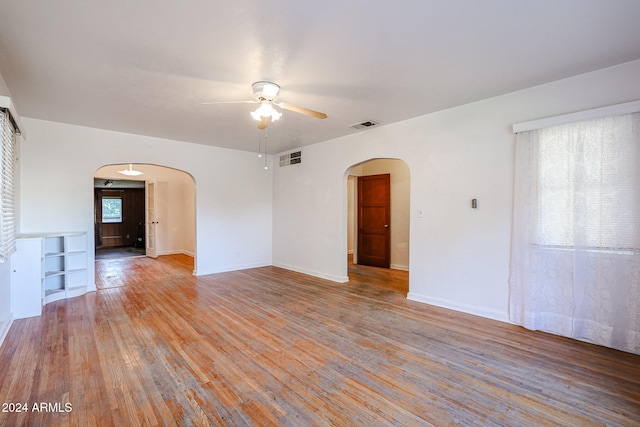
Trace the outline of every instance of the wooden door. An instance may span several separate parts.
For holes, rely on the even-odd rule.
[[[358,236],[357,259],[358,264],[389,268],[390,264],[390,174],[376,175],[358,177]]]
[[[146,216],[145,221],[146,225],[145,229],[146,231],[145,235],[146,245],[146,254],[148,257],[157,258],[157,207],[155,185],[154,181],[146,181]]]

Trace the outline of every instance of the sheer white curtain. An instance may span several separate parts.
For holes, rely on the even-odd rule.
[[[516,138],[516,153],[514,203],[514,220],[510,280],[510,320],[530,329],[547,331],[634,353],[640,354],[640,113],[620,115],[519,133]]]

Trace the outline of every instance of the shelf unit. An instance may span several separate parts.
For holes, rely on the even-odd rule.
[[[14,309],[16,317],[29,317],[41,314],[41,307],[47,303],[84,294],[87,290],[88,279],[87,260],[87,237],[86,232],[69,232],[67,233],[24,234],[18,235],[16,258],[14,269]]]

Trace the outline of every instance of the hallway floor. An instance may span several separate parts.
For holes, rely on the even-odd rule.
[[[112,259],[125,258],[139,256],[145,256],[145,248],[123,247],[107,247],[105,248],[96,248],[95,253],[95,260],[108,259]]]

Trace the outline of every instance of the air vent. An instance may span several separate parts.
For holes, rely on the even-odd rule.
[[[373,121],[365,121],[365,122],[354,124],[350,126],[351,128],[358,129],[368,128],[374,126],[378,125],[380,123]]]
[[[286,154],[280,156],[280,160],[279,163],[280,167],[296,164],[300,164],[301,162],[301,151],[296,151],[298,152],[294,152]]]

